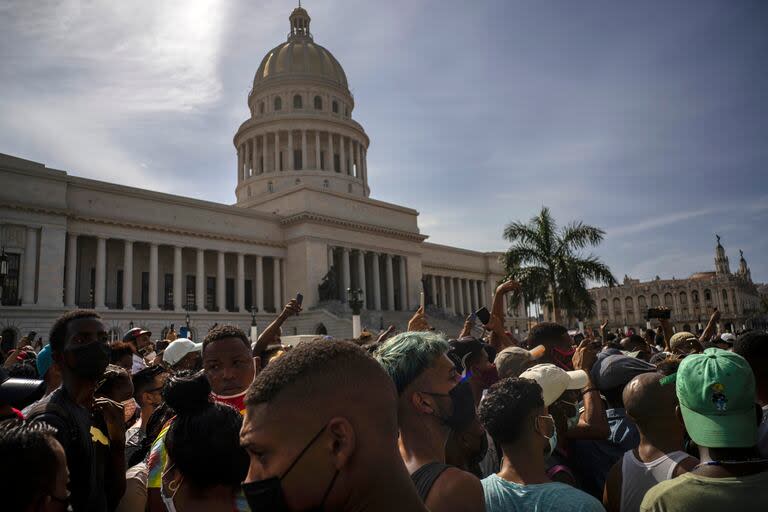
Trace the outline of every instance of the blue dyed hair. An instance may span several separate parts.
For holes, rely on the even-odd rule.
[[[398,334],[381,345],[374,354],[375,359],[379,362],[395,383],[398,394],[402,394],[405,388],[436,361],[440,356],[447,353],[449,346],[444,336],[430,332],[411,331]]]

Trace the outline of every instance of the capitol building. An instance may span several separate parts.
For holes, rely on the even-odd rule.
[[[346,289],[360,289],[363,295],[363,325],[396,323],[403,327],[425,291],[428,306],[446,321],[457,323],[462,316],[490,302],[493,290],[504,273],[497,254],[431,244],[419,229],[417,210],[371,198],[367,157],[371,141],[363,126],[354,118],[355,99],[351,94],[344,69],[334,56],[312,38],[308,11],[298,7],[291,12],[288,40],[269,50],[258,65],[247,101],[246,119],[234,132],[237,182],[234,205],[216,203],[88,179],[13,156],[0,154],[0,246],[8,262],[8,275],[1,284],[0,331],[6,345],[34,330],[45,338],[54,318],[74,307],[96,308],[115,338],[134,325],[149,328],[157,336],[172,324],[188,326],[198,340],[214,323],[234,323],[246,329],[253,320],[262,329],[297,291],[304,295],[304,312],[285,323],[284,334],[325,333],[348,337],[352,331]],[[507,319],[510,327],[526,325],[522,305]]]

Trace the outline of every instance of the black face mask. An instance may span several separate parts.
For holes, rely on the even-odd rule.
[[[281,477],[272,477],[262,480],[242,484],[242,488],[250,508],[252,512],[268,511],[280,512],[289,511],[281,484],[281,480],[285,478],[298,462],[324,431],[327,425],[326,425],[314,436],[293,461]],[[337,470],[327,488],[319,505],[305,510],[308,512],[323,510],[325,501],[328,497],[338,475],[339,471]]]
[[[69,348],[65,349],[65,353],[71,354],[75,360],[75,364],[69,367],[72,372],[78,377],[85,380],[98,380],[103,374],[109,363],[111,350],[107,344],[100,342],[92,342],[84,345]]]
[[[475,416],[475,408],[474,399],[470,385],[468,381],[463,381],[458,384],[447,394],[424,392],[427,394],[435,396],[450,397],[452,404],[452,413],[448,416],[438,416],[441,421],[447,426],[455,431],[461,430],[467,427]]]

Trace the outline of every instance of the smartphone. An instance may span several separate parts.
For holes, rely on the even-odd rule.
[[[295,299],[299,306],[301,306],[303,301],[303,294],[299,293],[298,292]]]
[[[478,320],[484,325],[488,324],[490,320],[491,316],[489,311],[488,310],[485,306],[483,306],[475,312],[475,314]]]
[[[667,309],[655,308],[649,308],[647,312],[646,319],[671,319],[671,310]]]
[[[423,291],[421,291],[420,294],[420,308],[422,308],[423,309],[425,305],[425,295]]]
[[[174,326],[174,324],[171,324],[170,327],[170,331],[175,331]]]

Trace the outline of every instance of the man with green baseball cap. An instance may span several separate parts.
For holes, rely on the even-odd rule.
[[[680,364],[676,377],[676,391],[679,401],[678,411],[692,440],[698,445],[701,463],[690,472],[659,484],[650,489],[643,500],[640,510],[660,512],[694,511],[698,512],[721,511],[736,506],[740,512],[765,511],[768,507],[768,459],[760,458],[756,448],[758,419],[761,411],[756,406],[755,380],[751,368],[745,359],[737,354],[716,348],[709,348],[702,353],[688,355]]]

